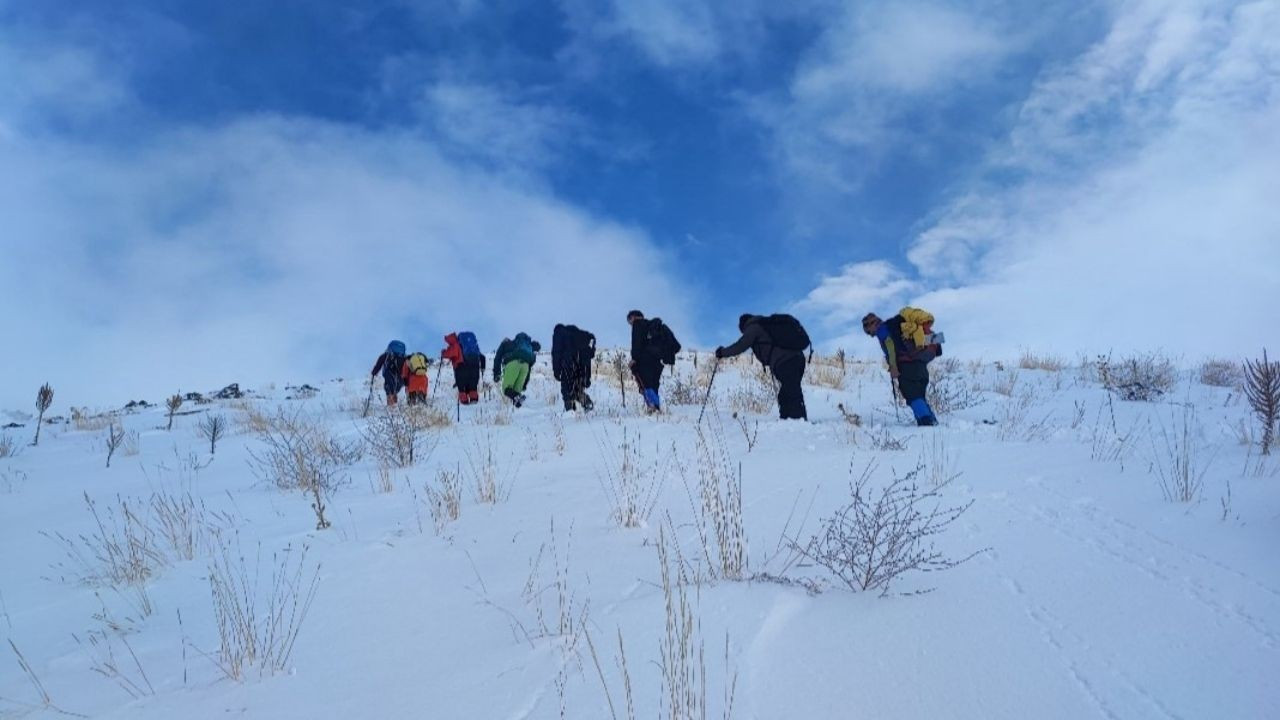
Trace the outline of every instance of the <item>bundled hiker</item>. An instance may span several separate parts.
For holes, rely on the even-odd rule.
[[[501,382],[503,393],[517,407],[521,407],[526,398],[524,393],[537,352],[541,350],[540,342],[534,341],[525,333],[521,332],[511,339],[504,338],[496,353],[493,368],[493,377],[495,382]]]
[[[643,396],[649,412],[658,412],[661,408],[659,389],[664,364],[673,366],[681,346],[670,329],[658,318],[646,319],[640,310],[631,310],[626,317],[632,331],[630,368]]]
[[[780,418],[807,420],[807,413],[801,383],[806,365],[804,350],[810,347],[810,340],[803,326],[792,315],[780,314],[765,316],[742,314],[737,325],[742,335],[736,342],[726,347],[718,347],[715,352],[717,358],[734,357],[750,349],[758,360],[771,371],[778,384],[778,401]]]
[[[479,402],[478,388],[480,377],[486,366],[486,358],[480,350],[475,334],[469,331],[463,331],[445,336],[446,348],[441,351],[441,358],[451,362],[455,380],[454,386],[457,390],[459,403],[466,405]]]
[[[428,397],[429,381],[428,377],[430,361],[426,355],[420,352],[414,352],[408,356],[402,366],[401,375],[407,390],[406,394],[408,405],[426,404]]]
[[[561,385],[561,392],[565,411],[574,411],[579,402],[585,412],[593,409],[593,403],[586,391],[591,381],[592,361],[595,355],[596,339],[594,335],[573,325],[556,324],[553,331],[552,348],[552,364],[553,376]]]
[[[929,376],[927,364],[941,354],[941,336],[932,332],[934,317],[926,311],[910,307],[903,307],[899,314],[885,321],[870,312],[862,319],[862,327],[866,334],[877,339],[887,361],[892,383],[911,409],[918,426],[932,426],[937,424],[937,419],[926,399]]]
[[[399,391],[404,385],[403,368],[406,357],[406,348],[404,343],[398,340],[394,340],[389,343],[386,350],[377,359],[371,371],[371,378],[377,376],[380,371],[383,377],[388,406],[396,405]]]

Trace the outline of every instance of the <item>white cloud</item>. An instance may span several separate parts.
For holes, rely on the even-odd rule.
[[[817,316],[822,320],[829,339],[825,344],[829,347],[840,347],[858,353],[861,328],[857,321],[868,312],[876,312],[884,316],[897,310],[921,286],[888,261],[878,260],[845,265],[838,274],[822,278],[820,284],[792,309],[801,316]]]
[[[198,128],[165,130],[129,147],[104,147],[24,132],[14,119],[62,111],[66,97],[26,95],[0,107],[0,124],[14,127],[0,142],[0,259],[0,302],[7,310],[0,407],[27,408],[39,383],[52,381],[63,413],[71,405],[113,405],[143,396],[153,401],[176,390],[209,390],[230,382],[311,381],[363,374],[393,336],[434,354],[444,333],[467,326],[491,349],[503,335],[525,330],[547,343],[554,322],[574,322],[595,331],[605,344],[625,341],[625,311],[638,305],[679,327],[688,325],[686,292],[671,279],[666,260],[644,234],[558,201],[537,184],[450,160],[417,132],[376,132],[297,118],[261,116]],[[503,137],[501,128],[480,138]]]
[[[1021,181],[979,181],[955,189],[956,197],[914,241],[907,255],[931,291],[915,298],[938,315],[956,349],[967,354],[1011,354],[1021,347],[1065,353],[1161,348],[1190,356],[1255,354],[1268,341],[1257,317],[1280,303],[1280,208],[1272,190],[1280,181],[1280,7],[1260,2],[1235,5],[1148,2],[1121,6],[1108,34],[1080,57],[1048,70],[1033,88],[1007,144],[993,153],[988,168],[1006,178],[1011,169]],[[855,313],[832,310],[828,318],[851,321]]]
[[[491,166],[517,170],[539,170],[552,163],[557,149],[571,141],[584,142],[588,140],[583,123],[570,112],[553,104],[520,97],[492,86],[458,81],[442,80],[424,88],[419,112],[435,133],[435,139],[444,145],[459,150],[465,157],[478,158]]]

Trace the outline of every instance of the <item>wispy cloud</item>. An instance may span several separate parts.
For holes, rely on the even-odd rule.
[[[1066,352],[1158,347],[1193,355],[1253,352],[1263,343],[1250,310],[1280,304],[1280,207],[1267,190],[1280,182],[1280,11],[1273,3],[1145,3],[1118,6],[1109,31],[1088,51],[1043,73],[1024,101],[1008,140],[992,152],[977,180],[956,187],[954,197],[911,243],[907,256],[927,288],[914,298],[947,319],[952,338],[966,352],[1009,353],[1024,345]],[[828,314],[854,323],[853,308]]]

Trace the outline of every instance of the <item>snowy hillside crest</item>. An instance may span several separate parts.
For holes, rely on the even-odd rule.
[[[803,388],[811,422],[779,421],[775,380],[747,355],[717,363],[707,352],[683,351],[663,379],[663,411],[647,413],[618,351],[601,349],[594,360],[593,410],[565,412],[546,357],[539,356],[520,408],[485,377],[477,404],[461,406],[438,373],[424,405],[390,405],[363,379],[181,393],[107,412],[72,406],[45,383],[31,412],[0,430],[0,651],[0,717],[545,718],[1280,717],[1280,568],[1271,555],[1280,526],[1280,473],[1270,453],[1280,396],[1280,367],[1266,356],[1244,364],[1219,360],[1185,371],[1157,353],[1069,360],[1029,353],[1010,363],[942,358],[932,364],[928,401],[941,425],[917,428],[878,363],[818,354],[807,367]]]

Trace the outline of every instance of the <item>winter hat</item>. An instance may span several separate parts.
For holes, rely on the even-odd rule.
[[[749,313],[745,313],[740,316],[738,323],[739,331],[745,331],[745,328],[748,322],[755,316]]]

